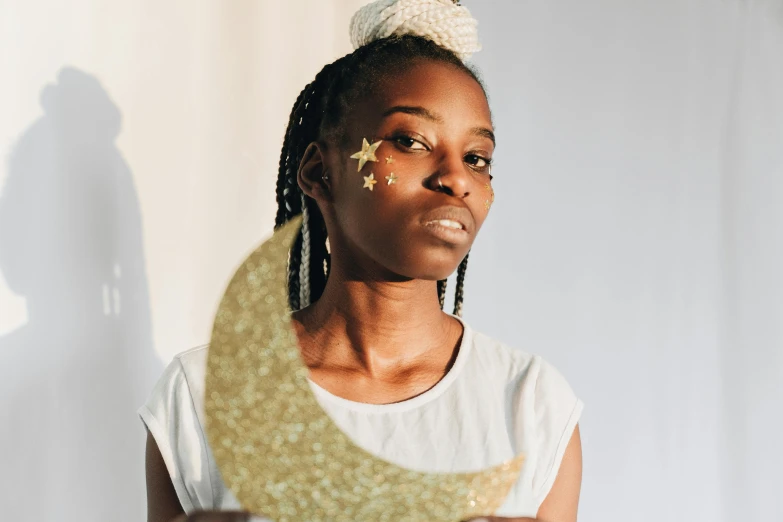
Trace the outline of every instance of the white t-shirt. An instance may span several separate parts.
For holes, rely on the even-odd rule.
[[[456,361],[444,378],[428,391],[409,400],[387,405],[359,403],[340,398],[311,382],[316,398],[340,428],[360,446],[378,456],[403,467],[426,472],[470,472],[497,465],[521,453],[527,455],[521,474],[497,516],[534,517],[553,484],[566,448],[580,416],[583,406],[561,374],[541,358],[511,348],[471,329],[464,323],[464,333]],[[207,349],[204,345],[178,355],[167,368],[139,414],[156,441],[169,472],[180,502],[187,513],[199,510],[238,510],[240,506],[234,495],[225,486],[205,438],[203,402]]]

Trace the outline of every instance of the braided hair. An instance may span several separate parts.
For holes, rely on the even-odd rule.
[[[292,310],[298,310],[319,299],[325,288],[330,266],[330,256],[327,246],[327,233],[324,219],[315,201],[302,192],[297,183],[298,169],[308,145],[322,138],[333,137],[350,108],[358,98],[378,87],[387,75],[409,67],[414,60],[424,59],[449,64],[464,71],[484,87],[477,74],[454,53],[423,37],[408,34],[379,39],[362,46],[353,52],[324,67],[300,93],[291,112],[280,158],[276,194],[278,208],[275,223],[276,230],[298,214],[303,214],[303,226],[290,253],[288,269],[289,301]],[[463,290],[468,257],[467,255],[457,269],[454,315],[461,316],[464,296]],[[446,293],[446,279],[437,283],[439,302],[443,309]]]

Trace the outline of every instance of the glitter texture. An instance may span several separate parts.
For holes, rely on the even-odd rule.
[[[247,511],[268,516],[277,522],[402,522],[455,522],[496,512],[520,474],[522,455],[493,468],[473,473],[424,473],[406,469],[380,459],[361,448],[339,429],[318,403],[307,381],[308,371],[300,356],[296,334],[291,324],[286,277],[288,253],[301,225],[301,216],[283,226],[243,262],[231,281],[216,314],[208,358],[205,393],[206,432],[224,481]]]

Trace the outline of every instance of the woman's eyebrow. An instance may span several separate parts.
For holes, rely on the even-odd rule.
[[[383,112],[382,117],[385,118],[396,113],[400,113],[418,116],[436,123],[443,123],[443,119],[440,115],[420,106],[394,106]],[[485,127],[474,127],[470,132],[474,135],[490,139],[493,143],[493,145],[496,145],[496,139],[493,131]]]
[[[416,106],[395,106],[386,110],[382,115],[384,119],[394,113],[400,113],[418,116],[436,123],[443,123],[443,118],[437,114],[430,111],[424,107]]]
[[[496,140],[495,135],[493,131],[487,128],[483,127],[475,127],[471,130],[471,134],[478,136],[487,138],[491,140],[494,146],[496,144]]]

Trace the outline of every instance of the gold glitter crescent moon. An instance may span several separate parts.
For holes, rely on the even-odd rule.
[[[247,511],[268,516],[277,522],[434,522],[455,522],[496,512],[517,479],[524,459],[521,455],[494,468],[467,474],[426,473],[405,469],[377,457],[356,445],[332,420],[316,400],[308,381],[308,369],[301,359],[297,337],[291,323],[287,283],[287,257],[302,223],[300,216],[279,229],[242,263],[230,282],[217,311],[208,356],[205,389],[206,432],[214,456],[224,480]]]

